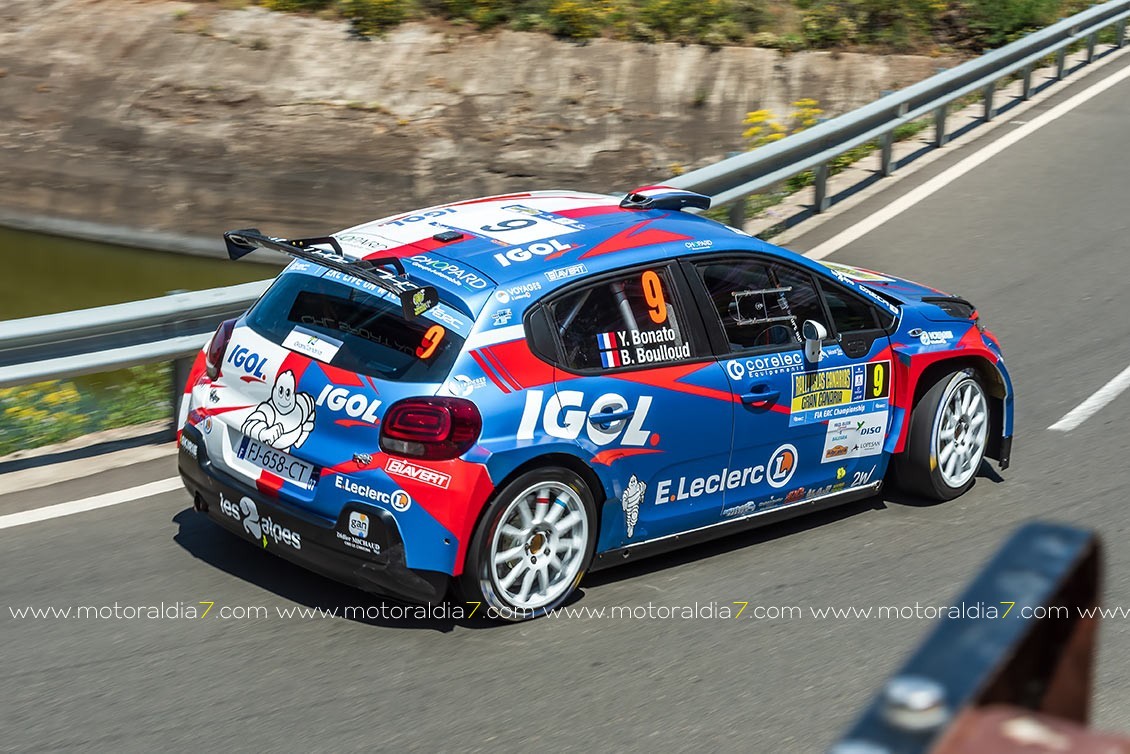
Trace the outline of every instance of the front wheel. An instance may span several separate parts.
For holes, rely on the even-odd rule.
[[[962,494],[972,486],[984,455],[989,427],[988,403],[984,391],[973,372],[964,370],[950,374],[931,387],[913,409],[905,452],[895,458],[897,475],[901,486],[907,491],[938,501],[950,500]]]
[[[577,474],[565,468],[549,467],[526,472],[505,486],[490,504],[473,536],[458,587],[465,600],[481,602],[492,609],[491,617],[517,621],[538,617],[563,604],[578,585],[593,556],[597,534],[596,509],[591,491]]]

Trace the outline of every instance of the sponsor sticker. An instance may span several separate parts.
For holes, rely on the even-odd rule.
[[[895,281],[891,278],[872,271],[852,266],[829,262],[820,262],[826,267],[834,273],[838,273],[854,281],[861,282],[869,282],[890,283]]]
[[[845,459],[878,455],[882,452],[889,414],[885,410],[832,419],[828,421],[821,463],[839,462]]]
[[[282,345],[291,350],[308,356],[324,363],[330,363],[342,346],[343,342],[319,334],[296,325],[283,341]]]
[[[349,533],[354,536],[362,538],[368,537],[369,527],[369,518],[366,514],[356,511],[352,511],[349,516],[348,525]]]
[[[339,474],[334,476],[334,486],[352,495],[393,507],[396,511],[406,511],[411,505],[411,498],[402,490],[396,490],[390,493],[375,488],[367,484],[357,482],[348,477]]]
[[[575,390],[561,390],[551,393],[547,399],[543,390],[527,390],[525,405],[516,435],[516,440],[533,440],[535,431],[539,429],[550,437],[568,440],[578,439],[583,432],[589,441],[598,446],[607,446],[617,442],[620,446],[639,447],[658,444],[659,436],[644,428],[653,399],[651,396],[639,396],[628,417],[630,405],[623,396],[613,393],[603,394],[590,404],[584,392]],[[599,421],[601,413],[621,416],[604,422]]]
[[[370,517],[366,514],[359,511],[351,511],[347,522],[348,534],[340,531],[335,531],[335,535],[342,545],[368,554],[377,555],[381,553],[380,543],[368,540],[370,528]]]
[[[798,425],[813,422],[827,421],[854,415],[887,410],[890,385],[890,362],[883,361],[837,367],[811,372],[794,373],[791,377],[792,391],[790,425]]]
[[[766,464],[731,469],[727,467],[714,474],[690,478],[686,477],[659,481],[656,485],[654,504],[658,505],[697,498],[703,495],[742,489],[750,485],[759,485],[764,482],[774,489],[785,487],[792,478],[798,465],[799,457],[797,449],[792,444],[783,444],[776,449]]]
[[[385,469],[387,474],[412,479],[442,489],[447,489],[451,481],[451,475],[397,458],[390,458],[386,464]]]
[[[220,492],[220,510],[224,515],[242,523],[244,531],[253,539],[258,541],[265,550],[270,542],[286,545],[296,550],[301,550],[301,534],[278,523],[269,515],[261,516],[254,501],[249,497],[243,496],[237,505]]]
[[[544,273],[548,281],[554,282],[570,278],[575,276],[588,274],[587,266],[581,262],[567,267],[551,270]]]
[[[186,435],[182,433],[179,443],[180,447],[195,459],[198,457],[198,448],[195,442],[189,439]]]
[[[449,381],[447,386],[449,391],[454,395],[462,397],[468,396],[475,390],[487,386],[487,377],[481,377],[473,378],[460,374],[452,377]]]

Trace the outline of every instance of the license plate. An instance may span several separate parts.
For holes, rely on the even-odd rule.
[[[251,463],[257,467],[308,489],[313,487],[315,477],[313,465],[263,443],[244,437],[239,447],[238,457]]]

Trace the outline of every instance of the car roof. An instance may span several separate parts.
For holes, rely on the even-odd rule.
[[[589,273],[635,263],[721,247],[785,251],[724,225],[682,211],[662,209],[622,209],[620,197],[572,191],[538,191],[487,197],[431,207],[364,223],[334,234],[347,255],[357,257],[393,256],[403,258],[424,256],[471,268],[498,285],[510,284],[537,273],[583,264]],[[454,240],[446,241],[435,238],[447,231]]]
[[[513,293],[524,286],[544,293],[578,279],[629,266],[714,252],[755,251],[781,258],[827,276],[830,269],[816,261],[764,241],[732,227],[670,206],[680,206],[676,195],[703,197],[667,187],[649,187],[632,192],[624,201],[618,196],[563,190],[537,191],[492,196],[430,207],[364,223],[333,234],[347,257],[371,259],[393,256],[401,260],[411,277],[454,293],[466,303],[465,312],[476,319],[496,288]],[[894,311],[894,307],[845,275],[837,274],[841,282]],[[667,198],[660,208],[641,208],[630,200],[647,200],[647,194]]]

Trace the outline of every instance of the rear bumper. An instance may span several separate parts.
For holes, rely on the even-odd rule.
[[[252,489],[215,466],[208,457],[205,445],[195,427],[184,427],[178,457],[179,472],[196,508],[224,528],[272,553],[317,573],[368,592],[419,603],[440,601],[444,598],[450,577],[443,573],[410,569],[405,565],[404,544],[393,516],[388,512],[375,507],[347,505],[336,522],[329,521]],[[350,533],[351,514],[365,517],[366,534],[362,537]]]

